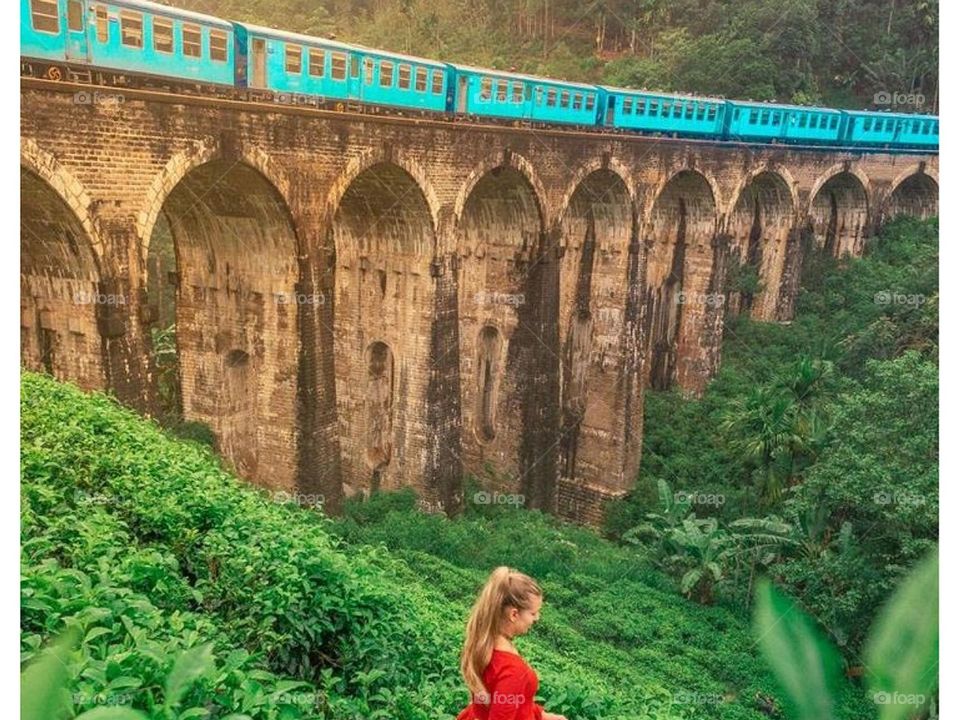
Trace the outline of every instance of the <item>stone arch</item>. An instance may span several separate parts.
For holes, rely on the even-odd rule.
[[[434,495],[433,478],[423,476],[423,459],[428,455],[432,429],[428,417],[431,361],[436,287],[431,271],[435,248],[434,214],[420,184],[405,168],[391,162],[377,162],[356,173],[340,195],[330,225],[328,244],[336,250],[333,317],[337,410],[341,434],[341,460],[345,491],[349,494],[409,486]],[[371,337],[389,350],[390,384],[398,389],[392,395],[390,421],[386,422],[382,406],[375,426],[379,435],[372,446],[369,387]],[[381,395],[385,381],[381,378],[376,386]]]
[[[135,222],[138,237],[141,241],[141,259],[146,260],[156,224],[161,217],[162,209],[174,188],[189,174],[199,167],[218,160],[224,163],[224,167],[231,164],[242,164],[254,169],[273,187],[280,198],[290,197],[290,183],[284,174],[280,171],[267,153],[258,147],[242,148],[236,158],[226,158],[219,143],[204,143],[196,142],[188,149],[178,152],[168,160],[161,171],[155,176],[147,193],[144,204],[137,214]]]
[[[631,288],[638,282],[635,267],[631,274],[632,245],[635,239],[635,211],[630,189],[622,174],[600,165],[581,177],[569,196],[560,218],[560,278],[561,416],[560,482],[608,488],[609,493],[625,490],[622,455],[631,399],[630,373],[623,366],[629,362],[627,336]]]
[[[170,188],[155,214],[150,206],[140,215],[141,230],[151,232],[144,240],[148,270],[150,253],[158,252],[166,237],[175,268],[152,280],[161,281],[165,275],[174,286],[176,367],[159,367],[160,376],[168,375],[180,397],[166,408],[188,420],[208,424],[216,436],[220,451],[240,475],[269,488],[293,488],[296,481],[296,429],[299,355],[298,320],[303,305],[319,299],[298,294],[298,237],[287,205],[279,189],[257,168],[244,162],[228,160],[203,149],[189,161],[168,167],[159,187]]]
[[[61,380],[70,381],[85,389],[104,389],[107,385],[104,341],[100,332],[100,323],[109,319],[112,312],[122,311],[129,302],[122,294],[112,293],[102,284],[100,261],[93,241],[82,220],[72,208],[81,196],[82,189],[71,193],[73,203],[69,204],[59,192],[31,169],[21,167],[20,234],[21,362],[28,369],[47,373]]]
[[[418,192],[428,209],[432,230],[435,235],[439,220],[441,204],[432,182],[423,165],[407,152],[396,148],[379,146],[367,149],[350,159],[345,168],[338,176],[328,192],[324,208],[332,220],[342,202],[344,196],[358,177],[376,166],[393,166],[400,169],[414,181],[404,185],[408,192]],[[394,198],[394,202],[402,202],[404,198]]]
[[[813,242],[818,249],[834,257],[861,254],[869,216],[869,181],[855,168],[840,168],[836,173],[818,181],[811,196],[809,214]]]
[[[89,239],[89,243],[99,261],[103,260],[103,244],[91,210],[92,201],[83,184],[49,152],[43,149],[31,138],[22,139],[20,154],[21,166],[45,182],[62,200],[70,209]]]
[[[898,179],[893,186],[886,205],[886,217],[892,218],[902,214],[924,219],[938,215],[939,209],[939,184],[933,177],[922,170]]]
[[[719,358],[719,337],[722,318],[720,311],[723,261],[720,244],[717,240],[718,219],[715,187],[706,176],[689,168],[676,174],[662,185],[650,208],[645,229],[645,240],[648,246],[647,263],[647,297],[648,381],[654,389],[666,389],[676,381],[687,391],[698,392],[712,373]]]
[[[463,260],[459,293],[459,316],[463,358],[477,359],[482,326],[499,327],[506,357],[499,367],[495,438],[484,444],[478,435],[477,366],[471,359],[461,366],[464,424],[468,430],[463,436],[468,469],[478,473],[489,461],[502,470],[507,479],[504,491],[522,493],[530,506],[553,510],[556,498],[556,455],[559,383],[558,292],[557,247],[545,232],[543,207],[534,177],[519,157],[508,153],[506,158],[479,177],[471,177],[466,184],[467,194],[456,202],[456,236]]]
[[[751,174],[739,190],[728,217],[728,232],[730,237],[731,265],[735,277],[728,277],[728,312],[749,312],[757,319],[772,320],[776,317],[777,307],[791,233],[795,227],[796,209],[796,196],[786,178],[775,170],[762,169]]]
[[[689,165],[684,164],[676,167],[662,177],[652,189],[652,193],[647,195],[642,210],[642,217],[646,219],[648,223],[652,221],[655,206],[659,203],[666,189],[671,185],[675,186],[679,178],[686,178],[697,175],[708,187],[710,196],[716,212],[723,207],[722,198],[723,197],[719,183],[712,174]]]
[[[510,151],[504,151],[494,157],[490,157],[477,164],[467,177],[454,202],[453,217],[455,228],[462,228],[465,209],[478,184],[492,175],[497,176],[504,171],[511,170],[523,177],[531,192],[542,224],[546,224],[548,214],[545,200],[548,196],[541,180],[533,165],[524,157]]]

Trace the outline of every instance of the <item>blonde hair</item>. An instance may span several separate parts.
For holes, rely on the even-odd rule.
[[[465,641],[461,656],[461,672],[473,698],[485,695],[487,691],[482,681],[482,673],[492,658],[495,643],[499,633],[505,610],[511,607],[521,610],[531,608],[533,597],[542,597],[542,591],[536,582],[528,576],[504,565],[493,570],[474,604],[466,625]]]

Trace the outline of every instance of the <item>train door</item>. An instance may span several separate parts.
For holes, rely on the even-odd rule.
[[[612,94],[608,96],[607,101],[606,116],[604,122],[605,126],[613,126],[614,124],[616,96]]]
[[[266,61],[267,55],[266,41],[262,38],[253,38],[251,42],[251,64],[252,70],[251,87],[257,89],[262,89],[266,88],[267,82],[267,65]]]
[[[364,100],[363,83],[361,76],[361,67],[360,56],[354,52],[349,55],[348,92],[347,97],[354,100]],[[370,63],[372,68],[373,58],[365,58],[365,63]],[[372,77],[372,69],[370,72]]]
[[[456,113],[466,114],[467,110],[468,77],[462,74],[457,74],[457,92]]]
[[[67,0],[67,23],[66,46],[66,59],[69,61],[90,62],[87,29],[88,24],[85,9],[85,2],[81,0]]]

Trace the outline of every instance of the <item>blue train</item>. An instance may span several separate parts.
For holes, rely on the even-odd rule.
[[[887,112],[851,111],[681,95],[584,84],[442,62],[231,21],[140,0],[21,0],[20,42],[23,73],[58,79],[68,76],[93,81],[152,84],[187,83],[207,92],[259,91],[321,107],[440,115],[448,118],[574,128],[731,142],[862,148],[866,150],[938,151],[940,122],[936,116]]]

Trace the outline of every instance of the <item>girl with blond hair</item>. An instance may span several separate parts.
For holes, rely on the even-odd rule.
[[[538,619],[542,601],[542,591],[533,579],[524,574],[503,566],[492,571],[473,607],[467,623],[465,641],[461,657],[461,671],[470,692],[472,702],[458,715],[457,720],[567,720],[563,716],[546,712],[534,699],[538,688],[538,676],[522,658],[513,645],[514,638],[527,632]]]

